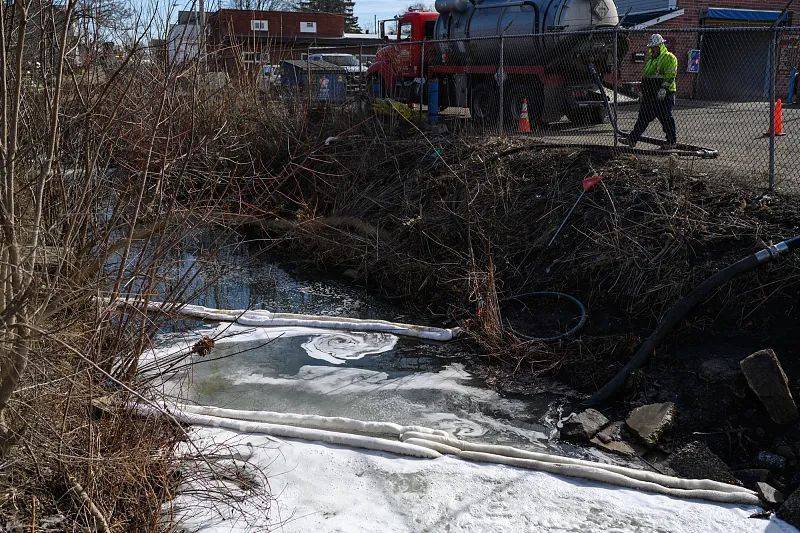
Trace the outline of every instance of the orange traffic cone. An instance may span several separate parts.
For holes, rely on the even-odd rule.
[[[529,117],[528,107],[528,103],[527,99],[523,99],[522,104],[522,108],[519,121],[519,133],[532,133],[531,125]]]
[[[786,135],[783,130],[783,106],[782,99],[778,99],[775,106],[774,110],[774,114],[773,121],[775,132],[775,136],[782,136]],[[772,132],[771,127],[764,135],[764,137],[770,137]]]

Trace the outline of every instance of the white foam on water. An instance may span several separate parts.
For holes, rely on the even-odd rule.
[[[494,408],[515,410],[525,405],[521,402],[502,398],[497,392],[466,384],[473,378],[460,363],[451,363],[438,372],[422,372],[393,377],[385,372],[359,368],[342,368],[308,365],[301,367],[296,376],[267,376],[255,371],[244,369],[229,377],[235,385],[255,384],[296,387],[300,390],[322,394],[368,394],[379,390],[398,391],[432,390],[459,394],[484,402],[491,402]]]
[[[190,430],[194,440],[242,444],[253,454],[244,468],[266,471],[275,501],[267,509],[262,499],[252,498],[233,504],[222,503],[213,509],[203,502],[201,487],[190,487],[175,500],[186,529],[206,533],[251,532],[278,529],[285,532],[327,531],[360,532],[449,531],[453,532],[588,531],[639,532],[643,531],[724,532],[791,532],[797,530],[775,518],[769,521],[748,519],[758,508],[679,499],[501,465],[464,461],[450,456],[422,460],[331,445],[228,431],[223,429],[194,427]],[[303,366],[295,376],[266,376],[254,369],[243,369],[226,377],[236,384],[260,384],[283,389],[327,395],[366,395],[378,391],[436,390],[491,404],[494,411],[520,413],[525,403],[502,398],[498,393],[471,385],[463,365],[451,364],[437,372],[424,372],[396,377],[384,372],[349,367]],[[151,358],[190,348],[203,334],[217,338],[217,345],[269,340],[289,336],[321,336],[331,332],[301,328],[253,328],[227,324],[196,332],[190,337],[151,352]],[[484,435],[489,427],[506,425],[488,416],[466,421],[460,413],[445,413],[427,405],[420,406],[419,423],[448,427],[462,437]]]
[[[277,529],[286,532],[333,531],[356,533],[438,531],[463,532],[571,532],[602,531],[628,533],[648,531],[694,533],[719,532],[792,532],[796,530],[781,520],[755,520],[748,517],[758,509],[750,506],[717,504],[695,500],[684,500],[496,464],[473,463],[450,457],[420,460],[294,440],[276,440],[260,435],[239,435],[220,429],[192,428],[192,434],[201,441],[214,440],[252,445],[253,455],[249,468],[260,468],[268,474],[270,487],[275,499],[267,513],[261,500],[243,501],[241,509],[207,509],[194,495],[181,495],[175,503],[186,512],[184,524],[187,529],[204,533],[242,533]]]
[[[440,429],[460,438],[475,438],[484,436],[487,432],[487,429],[472,421],[463,418],[451,413],[421,413],[422,420],[433,427]]]
[[[215,346],[222,347],[251,342],[258,342],[267,343],[277,339],[335,334],[338,332],[313,328],[301,327],[277,327],[273,328],[244,326],[237,324],[221,323],[213,327],[196,329],[185,333],[166,334],[161,336],[157,345],[140,356],[140,361],[144,363],[177,355],[190,353],[193,346],[203,337],[208,337],[214,340]]]
[[[383,333],[350,333],[338,332],[319,335],[315,335],[301,346],[310,357],[339,365],[343,364],[348,361],[361,359],[366,356],[384,353],[393,349],[399,339],[394,335]]]

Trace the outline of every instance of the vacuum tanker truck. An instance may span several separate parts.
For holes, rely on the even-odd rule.
[[[440,109],[451,107],[469,108],[472,120],[480,124],[497,125],[502,117],[506,125],[516,124],[521,113],[523,101],[527,101],[531,122],[542,123],[560,121],[565,114],[571,121],[584,124],[602,122],[605,116],[602,97],[588,69],[592,63],[601,76],[613,69],[614,36],[619,34],[608,30],[618,25],[618,13],[613,0],[436,0],[436,12],[411,11],[392,21],[395,27],[387,32],[387,21],[381,22],[381,34],[387,45],[378,51],[375,62],[367,72],[367,89],[378,96],[388,96],[407,103],[427,103],[426,84],[437,81]],[[621,38],[616,47],[619,57],[627,51],[627,41]]]

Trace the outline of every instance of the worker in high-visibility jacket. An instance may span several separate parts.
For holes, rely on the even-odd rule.
[[[629,136],[621,141],[631,147],[635,146],[648,126],[657,118],[660,122],[666,136],[666,144],[662,145],[662,149],[669,150],[675,149],[677,141],[677,131],[673,111],[675,104],[677,86],[676,82],[678,63],[676,56],[670,52],[667,48],[665,39],[659,34],[653,34],[648,44],[647,61],[645,65],[641,89],[640,109],[637,121]]]

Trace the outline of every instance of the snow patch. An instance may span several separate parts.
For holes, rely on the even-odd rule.
[[[326,531],[361,532],[449,531],[454,532],[561,532],[612,531],[622,533],[648,531],[680,531],[684,533],[729,532],[793,532],[794,528],[775,518],[769,521],[748,519],[756,507],[684,500],[501,465],[473,463],[446,456],[431,460],[402,458],[378,452],[366,453],[336,446],[288,440],[276,442],[262,435],[241,435],[214,428],[192,428],[192,435],[205,441],[238,442],[252,446],[253,454],[250,467],[266,470],[275,500],[269,510],[256,507],[246,508],[248,519],[240,512],[206,509],[193,495],[180,495],[176,503],[187,511],[183,522],[187,529],[204,533],[239,533],[277,529],[286,532]]]

